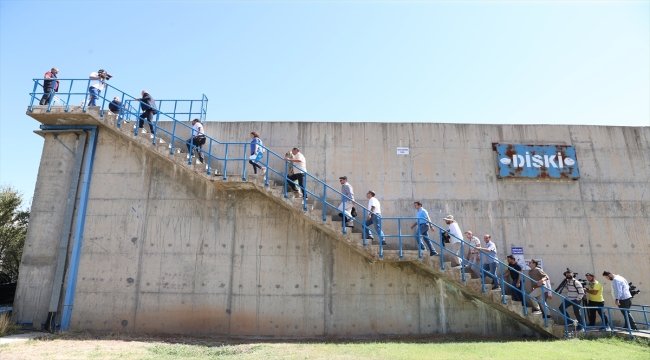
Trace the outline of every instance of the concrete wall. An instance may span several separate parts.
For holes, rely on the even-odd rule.
[[[99,136],[89,200],[71,329],[84,329],[175,333],[285,336],[349,336],[373,334],[465,333],[519,335],[533,332],[485,303],[467,298],[455,286],[415,272],[410,266],[385,263],[370,264],[364,258],[305,219],[255,191],[220,192],[212,183],[172,162],[152,155],[149,149],[101,127]],[[49,257],[40,263],[32,261],[45,249],[54,248],[59,239],[55,229],[48,229],[35,211],[22,264],[14,316],[19,321],[43,321],[48,309],[32,299],[35,294],[48,300],[51,287]],[[64,176],[50,184],[51,174],[67,167],[46,159],[57,159],[63,146],[47,137],[33,209],[60,204],[63,194],[44,197],[44,193],[54,188],[66,189]]]
[[[443,226],[442,216],[453,213],[463,230],[471,230],[476,234],[491,233],[503,259],[514,245],[524,247],[526,257],[543,258],[545,270],[552,276],[553,287],[558,285],[567,266],[584,278],[585,272],[593,272],[605,286],[606,304],[613,304],[609,282],[599,275],[605,270],[620,274],[644,291],[634,299],[635,303],[650,304],[650,284],[644,276],[650,272],[650,127],[624,127],[549,125],[491,125],[408,123],[307,123],[265,122],[206,122],[205,131],[221,141],[248,141],[251,130],[259,132],[265,145],[281,154],[295,146],[300,147],[307,160],[308,171],[338,189],[338,176],[347,175],[358,199],[363,199],[368,189],[376,190],[384,216],[413,216],[413,200],[421,200],[433,219]],[[496,179],[496,156],[492,149],[493,142],[528,144],[563,144],[575,146],[581,177],[579,181]],[[410,148],[410,156],[396,155],[397,146]],[[395,234],[396,224],[384,222],[385,227]],[[221,156],[224,150],[216,145],[213,150]]]

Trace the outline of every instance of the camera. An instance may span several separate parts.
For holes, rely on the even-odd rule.
[[[641,292],[641,291],[637,289],[638,288],[631,283],[633,282],[629,282],[628,284],[629,286],[629,290],[632,297],[633,297]]]
[[[110,80],[112,77],[112,75],[108,74],[105,70],[101,69],[98,72],[98,76],[104,80]]]

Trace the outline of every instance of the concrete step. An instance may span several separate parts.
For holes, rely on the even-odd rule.
[[[403,256],[401,260],[399,257],[399,250],[384,250],[384,256],[383,260],[387,262],[404,261],[419,261],[419,256],[418,251],[414,250],[403,250],[402,254]]]

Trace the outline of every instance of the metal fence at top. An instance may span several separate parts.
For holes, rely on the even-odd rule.
[[[312,210],[322,212],[322,221],[327,221],[327,210],[339,211],[339,206],[333,203],[340,201],[344,209],[346,203],[352,202],[359,212],[361,220],[351,217],[350,221],[361,226],[362,232],[363,246],[370,246],[368,234],[379,239],[379,258],[384,258],[383,241],[388,238],[398,239],[399,249],[399,259],[403,258],[403,243],[410,239],[417,244],[419,258],[423,258],[422,249],[424,236],[411,230],[411,223],[422,221],[432,228],[438,230],[440,236],[427,237],[440,251],[440,269],[445,270],[445,258],[458,255],[445,246],[442,233],[447,233],[460,242],[459,258],[463,283],[467,281],[465,269],[474,266],[478,267],[483,292],[486,292],[486,276],[501,284],[500,294],[502,303],[506,303],[506,288],[512,293],[517,291],[521,296],[524,316],[528,316],[527,303],[535,302],[547,314],[555,313],[564,322],[565,334],[569,334],[571,325],[579,326],[583,332],[590,328],[607,328],[611,331],[619,330],[628,332],[632,338],[634,331],[629,324],[625,327],[615,327],[611,322],[613,313],[621,310],[613,307],[601,307],[609,316],[610,324],[606,325],[603,318],[603,325],[595,326],[586,326],[586,313],[590,308],[579,304],[575,304],[582,314],[582,322],[576,322],[567,313],[567,306],[558,311],[547,304],[545,295],[539,300],[524,291],[524,286],[518,288],[505,281],[504,274],[505,270],[518,273],[523,282],[536,282],[532,278],[512,268],[507,264],[480,251],[479,262],[475,264],[464,258],[465,251],[474,247],[464,239],[458,238],[436,224],[429,221],[412,217],[378,217],[378,230],[366,225],[365,219],[372,212],[358,202],[348,198],[338,190],[317,178],[308,172],[304,172],[304,185],[294,184],[303,191],[303,211],[308,212],[307,197],[314,199],[317,204]],[[169,113],[159,110],[152,122],[143,120],[153,127],[152,145],[156,145],[159,137],[165,134],[170,140],[169,153],[173,155],[177,148],[186,147],[189,151],[187,157],[188,166],[192,164],[194,151],[199,151],[206,159],[206,174],[215,174],[213,162],[221,167],[223,180],[227,180],[229,166],[234,167],[244,182],[247,178],[246,170],[250,157],[250,142],[221,142],[205,134],[206,141],[205,148],[197,147],[185,137],[189,136],[192,126],[176,118],[178,106]],[[269,187],[269,177],[273,176],[283,181],[283,196],[288,199],[289,167],[283,156],[274,152],[264,145],[257,145],[266,150],[261,159],[255,161],[267,168],[264,174],[264,186]],[[140,104],[134,97],[108,85],[105,91],[98,97],[97,102],[101,115],[115,95],[125,106],[117,121],[117,126],[121,128],[123,120],[133,116],[137,117]],[[89,79],[59,79],[62,84],[69,82],[71,84],[59,88],[68,90],[67,94],[60,91],[57,96],[65,101],[65,111],[68,111],[71,101],[78,102],[81,98],[86,112]],[[638,306],[624,311],[624,317],[639,316],[643,318],[638,324],[648,326],[648,316],[650,310],[648,306]],[[30,111],[43,92],[37,92],[40,79],[34,79],[34,89],[31,95]],[[551,294],[560,299],[563,303],[572,301],[542,284],[542,294]],[[383,223],[396,222],[397,233],[386,233],[382,231]],[[494,262],[499,270],[499,276],[482,266],[487,262]],[[171,128],[158,126],[160,119],[173,122]],[[178,105],[177,100],[169,100],[164,106]],[[341,230],[344,235],[347,231],[346,223],[341,221]],[[142,130],[134,126],[134,137]],[[207,98],[205,98],[206,107],[201,107],[201,111],[207,110]],[[544,324],[548,326],[548,317],[544,316]],[[650,335],[646,329],[638,331]],[[53,106],[50,101],[47,111]],[[307,184],[312,185],[310,191]]]
[[[50,99],[48,106],[48,112],[51,106],[65,106],[67,112],[69,106],[78,105],[83,106],[84,112],[88,103],[90,94],[88,90],[90,86],[92,79],[61,79],[57,79],[60,84],[57,93],[53,89],[48,93],[44,93],[43,82],[51,79],[33,79],[34,83],[33,92],[29,94],[32,98],[30,105],[30,109],[39,104],[44,95],[49,95]],[[165,113],[168,117],[180,120],[190,120],[198,117],[204,123],[207,117],[208,99],[206,95],[202,94],[201,100],[155,100],[158,111]],[[135,97],[127,95],[107,82],[104,82],[106,86],[96,101],[96,105],[100,107],[102,111],[107,110],[114,97],[117,97],[124,109],[123,116],[125,120],[130,121],[137,120],[140,110],[140,106],[139,101],[135,100]]]

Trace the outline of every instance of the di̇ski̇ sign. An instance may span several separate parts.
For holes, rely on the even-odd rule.
[[[571,179],[575,180],[579,179],[579,173],[578,164],[574,147],[565,145],[532,145],[510,144],[495,144],[494,148],[497,154],[498,178],[540,178],[563,179]]]

